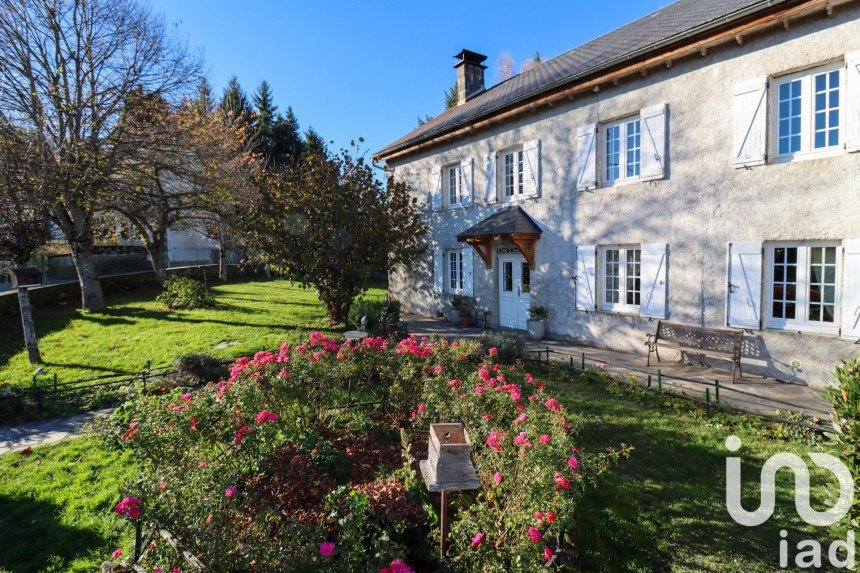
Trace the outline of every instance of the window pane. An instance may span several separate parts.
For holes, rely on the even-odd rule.
[[[506,292],[513,292],[513,262],[505,262],[503,265],[503,290]]]
[[[514,153],[510,153],[504,155],[504,194],[507,198],[514,194]]]
[[[836,247],[809,247],[809,276],[808,303],[809,321],[834,323],[833,310],[835,299],[836,251]]]
[[[527,263],[521,263],[521,287],[523,292],[526,292],[530,291],[530,269]]]
[[[457,268],[456,253],[451,251],[448,255],[449,265],[449,289],[453,291],[457,290],[458,285],[457,276]]]
[[[778,149],[780,154],[792,153],[800,150],[800,114],[801,110],[800,99],[800,88],[801,82],[799,79],[779,85],[778,94],[779,103],[778,140]]]
[[[606,180],[611,181],[617,179],[620,174],[620,126],[612,126],[607,129],[606,134]]]
[[[627,123],[626,127],[627,129],[627,156],[626,177],[638,177],[640,174],[640,120],[637,120]]]
[[[524,174],[523,151],[517,152],[518,164],[518,176],[517,193],[522,194],[524,190]]]
[[[839,144],[839,123],[838,119],[839,97],[839,70],[814,76],[815,94],[814,100],[815,106],[815,131],[813,144],[815,149],[824,148]]]
[[[626,249],[626,288],[625,299],[627,304],[634,305],[640,305],[641,285],[640,269],[641,267],[641,251],[638,249]]]
[[[620,299],[619,297],[620,277],[620,251],[617,249],[610,249],[605,251],[605,292],[604,301],[607,303],[618,303]]]
[[[772,297],[773,301],[772,308],[772,315],[774,318],[795,319],[795,305],[796,287],[795,289],[797,252],[797,247],[779,247],[774,250]]]

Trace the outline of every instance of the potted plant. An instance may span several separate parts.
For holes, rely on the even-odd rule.
[[[472,299],[469,297],[461,295],[456,295],[451,298],[452,311],[451,316],[452,321],[458,322],[463,327],[468,327],[472,325],[472,318],[471,314],[472,304]]]
[[[536,306],[532,305],[529,310],[529,318],[527,321],[527,329],[530,340],[540,340],[544,337],[546,328],[545,325],[545,321],[547,317],[547,309],[541,306]]]

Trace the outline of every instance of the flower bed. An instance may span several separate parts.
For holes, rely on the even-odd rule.
[[[414,458],[426,456],[422,448],[430,422],[464,422],[475,443],[473,457],[481,489],[456,495],[452,504],[448,568],[463,571],[532,571],[565,561],[564,533],[570,529],[576,501],[585,488],[620,452],[582,452],[575,447],[580,418],[563,407],[521,364],[501,365],[493,348],[486,355],[473,343],[410,338],[397,342],[366,338],[361,344],[339,343],[314,332],[306,343],[236,360],[228,378],[192,394],[179,390],[164,396],[148,397],[122,407],[103,428],[119,447],[131,449],[141,470],[139,481],[129,489],[143,521],[157,523],[169,530],[214,570],[256,570],[408,571],[438,569],[438,496],[430,496],[415,469]],[[147,566],[169,571],[180,564],[169,548],[156,545],[147,552]],[[375,410],[342,407],[349,402],[372,402],[373,396],[385,396]],[[127,503],[121,510],[130,519]]]

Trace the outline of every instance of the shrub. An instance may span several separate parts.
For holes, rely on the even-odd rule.
[[[377,301],[358,299],[350,308],[347,315],[347,326],[360,330],[362,317],[367,317],[367,333],[373,336],[386,335],[397,326],[400,320],[401,303],[395,299],[389,298],[384,301]]]
[[[827,396],[834,410],[833,415],[833,425],[837,432],[836,439],[840,446],[840,455],[851,472],[856,484],[860,478],[860,355],[838,367],[835,372],[838,384],[834,387],[828,388]],[[860,528],[860,504],[855,497],[850,513],[850,529]]]
[[[512,332],[495,332],[491,333],[483,333],[480,338],[480,344],[484,351],[488,353],[491,348],[495,348],[498,353],[498,358],[502,363],[509,364],[525,357],[525,340],[519,334]]]
[[[209,308],[215,305],[214,293],[205,285],[197,280],[186,277],[174,276],[165,281],[163,292],[157,298],[158,301],[164,304],[170,309],[182,309]]]
[[[331,570],[344,571],[378,571],[401,559],[420,570],[497,571],[541,571],[545,566],[544,552],[558,550],[554,536],[573,527],[574,507],[584,484],[599,474],[617,453],[595,453],[576,450],[576,433],[582,422],[546,392],[546,387],[519,365],[501,366],[497,350],[480,356],[477,343],[407,338],[395,344],[378,337],[340,344],[315,331],[307,342],[238,359],[224,380],[192,394],[176,390],[163,395],[146,396],[120,407],[102,428],[114,445],[132,450],[140,475],[133,490],[122,494],[142,498],[143,520],[164,526],[215,571]],[[434,557],[438,532],[426,488],[402,452],[426,437],[430,421],[464,422],[472,438],[480,490],[457,496],[451,508],[451,554],[446,564]],[[340,414],[347,399],[366,400],[387,391],[386,405],[371,418]],[[165,567],[171,548],[159,545],[148,553],[146,567]],[[394,425],[409,429],[401,445],[391,424],[382,423],[381,412]],[[355,427],[368,428],[356,436]]]
[[[547,309],[542,306],[531,306],[528,311],[530,319],[535,320],[545,320],[548,315]]]

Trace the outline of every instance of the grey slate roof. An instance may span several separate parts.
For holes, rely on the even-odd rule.
[[[463,241],[469,237],[477,237],[495,235],[503,235],[515,233],[542,234],[541,230],[531,217],[519,206],[503,208],[465,231],[457,235],[457,241]]]
[[[506,107],[587,76],[643,53],[656,50],[704,28],[722,25],[747,15],[784,3],[789,0],[681,0],[586,43],[492,87],[461,105],[448,110],[377,152],[375,156],[384,156],[430,139],[447,131],[464,126]]]

